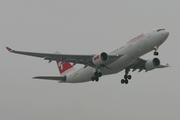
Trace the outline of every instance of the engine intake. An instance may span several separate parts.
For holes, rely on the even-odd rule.
[[[145,64],[146,71],[147,69],[149,71],[154,69],[160,65],[160,60],[158,58],[154,58],[155,59],[148,60]]]
[[[108,61],[109,57],[107,53],[103,52],[102,53],[94,56],[92,61],[94,65],[102,65],[106,62]]]

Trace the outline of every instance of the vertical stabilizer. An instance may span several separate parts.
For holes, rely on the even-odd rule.
[[[60,74],[65,74],[65,72],[69,71],[72,67],[73,69],[73,67],[70,62],[67,62],[61,63],[61,61],[57,61],[56,60],[57,64]]]

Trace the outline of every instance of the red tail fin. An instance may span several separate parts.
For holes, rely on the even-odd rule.
[[[61,65],[61,61],[57,61],[56,60],[57,64],[60,74],[64,74],[63,73],[71,68],[73,68],[73,67],[69,62],[65,62],[62,64]]]

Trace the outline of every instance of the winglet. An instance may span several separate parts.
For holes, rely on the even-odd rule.
[[[167,63],[166,66],[169,67],[171,66]]]
[[[5,48],[9,51],[12,51],[12,49],[8,47]]]

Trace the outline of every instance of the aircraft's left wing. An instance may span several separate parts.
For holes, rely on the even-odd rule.
[[[130,66],[127,67],[127,69],[132,69],[134,71],[138,69],[140,73],[142,70],[149,71],[147,70],[146,70],[145,65],[148,60],[143,60],[145,59],[138,58],[137,60],[133,62]],[[159,65],[155,68],[163,68],[170,67],[168,63],[165,65]]]
[[[55,61],[59,60],[63,62],[61,63],[66,62],[70,62],[74,64],[74,65],[77,64],[82,64],[86,66],[97,67],[92,63],[93,57],[96,55],[77,55],[63,54],[59,54],[41,53],[30,52],[20,51],[12,50],[11,48],[7,47],[6,48],[9,52],[19,54],[31,56],[35,57],[44,58],[44,60],[49,60],[49,62],[54,61]],[[118,59],[122,56],[124,55],[108,55],[109,59],[105,64],[106,65],[110,64]]]

